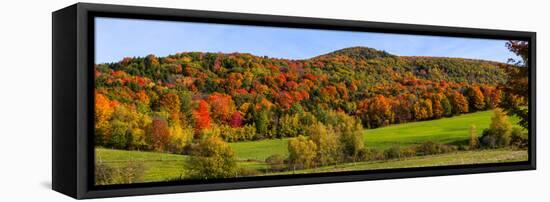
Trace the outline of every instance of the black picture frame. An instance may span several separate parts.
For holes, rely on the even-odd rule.
[[[341,182],[402,178],[528,170],[536,170],[536,32],[529,32],[436,26],[344,20],[220,12],[98,4],[79,3],[53,12],[52,41],[52,92],[52,155],[52,189],[78,199],[105,197],[158,194],[218,190]],[[525,40],[529,42],[530,49],[529,62],[530,109],[528,161],[523,162],[412,168],[315,174],[284,176],[258,177],[205,181],[166,182],[122,185],[95,186],[93,182],[94,157],[93,146],[94,80],[93,76],[94,40],[94,26],[93,19],[100,16],[105,17],[148,19],[175,21],[197,22],[303,28],[394,33],[441,36],[466,37],[494,39]]]

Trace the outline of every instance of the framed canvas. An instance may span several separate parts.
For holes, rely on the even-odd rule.
[[[53,12],[53,189],[77,199],[90,198],[326,183],[527,170],[536,169],[536,90],[536,32],[527,32],[297,17],[79,3]]]

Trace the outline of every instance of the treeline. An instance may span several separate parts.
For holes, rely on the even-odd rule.
[[[219,130],[222,139],[230,142],[289,137],[309,136],[309,128],[319,123],[334,129],[334,117],[347,116],[363,128],[375,128],[397,123],[435,119],[496,107],[504,95],[495,86],[504,82],[506,77],[503,70],[496,63],[474,60],[446,58],[419,58],[394,56],[384,52],[366,48],[350,48],[307,60],[289,60],[255,56],[248,54],[231,54],[190,52],[161,57],[152,55],[142,58],[124,58],[121,62],[95,65],[95,138],[96,146],[133,150],[151,150],[176,153],[189,153],[191,143],[202,136],[204,130]]]

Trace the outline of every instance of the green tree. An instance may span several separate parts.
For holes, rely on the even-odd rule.
[[[256,130],[260,137],[268,137],[270,136],[269,131],[269,126],[270,122],[269,115],[269,111],[266,109],[262,109],[254,114],[254,121],[256,128]]]
[[[279,128],[278,126],[279,131],[278,135],[282,137],[295,137],[299,135],[300,131],[300,120],[298,115],[297,114],[293,115],[285,114],[280,119]]]
[[[448,98],[445,96],[443,96],[441,100],[441,105],[443,109],[444,113],[443,112],[443,116],[448,117],[452,116],[452,107],[451,103],[450,103]]]
[[[481,138],[481,143],[485,146],[491,148],[495,148],[507,146],[510,144],[510,139],[512,129],[512,125],[510,123],[506,114],[499,108],[494,109],[494,114],[491,120],[491,124],[488,128],[484,130]]]
[[[192,140],[194,135],[194,131],[192,127],[187,127],[183,128],[180,124],[176,123],[169,127],[170,136],[169,134],[169,149],[171,153],[183,153],[186,147],[190,144]]]
[[[233,177],[237,177],[237,167],[234,152],[229,145],[216,135],[210,135],[199,140],[197,144],[193,147],[186,165],[188,170],[189,177],[195,179],[212,179]]]
[[[107,142],[107,146],[112,148],[119,149],[126,149],[127,147],[127,137],[128,127],[127,123],[123,122],[119,120],[113,120],[111,125],[111,134]]]
[[[191,95],[192,94],[188,91],[183,89],[179,89],[177,92],[179,97],[180,102],[180,106],[182,123],[188,126],[192,126],[194,125],[193,114],[193,103]]]
[[[291,139],[288,143],[288,150],[289,154],[288,161],[290,166],[288,166],[294,170],[297,169],[310,168],[315,165],[315,158],[317,155],[317,147],[315,142],[303,136],[299,136],[299,137]]]
[[[148,70],[154,70],[159,68],[160,66],[159,60],[158,59],[155,55],[151,54],[145,57],[144,62],[145,68]]]
[[[317,146],[317,155],[316,160],[321,166],[333,164],[338,162],[341,158],[342,154],[340,146],[339,137],[331,127],[327,127],[320,122],[310,126],[305,134],[309,134],[311,139]]]
[[[347,115],[343,113],[338,113],[340,119],[339,123],[334,125],[336,133],[340,133],[340,140],[343,154],[346,159],[354,161],[357,160],[357,156],[360,151],[364,149],[363,128],[360,122],[353,117]]]

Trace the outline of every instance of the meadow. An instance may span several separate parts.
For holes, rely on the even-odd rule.
[[[267,171],[267,165],[263,162],[266,158],[274,154],[287,155],[287,147],[289,138],[230,143],[231,148],[235,151],[238,166],[256,170],[260,173],[265,175],[320,172],[331,172],[355,170],[363,170],[434,166],[519,161],[527,161],[527,151],[523,150],[500,149],[495,150],[458,151],[453,153],[388,160],[348,163],[303,170],[273,173]],[[384,149],[394,146],[406,147],[420,144],[428,140],[443,144],[466,144],[469,138],[469,126],[475,125],[480,135],[483,129],[488,128],[493,112],[490,110],[441,119],[393,125],[386,127],[365,130],[363,135],[366,148]],[[188,157],[183,155],[149,152],[116,150],[101,148],[96,148],[96,160],[115,167],[120,167],[130,160],[143,162],[145,170],[142,182],[162,181],[185,176],[185,162]],[[512,117],[510,121],[515,126],[517,121]]]
[[[443,118],[436,120],[416,122],[392,125],[391,126],[365,130],[364,135],[363,134],[366,148],[384,149],[397,145],[401,147],[405,147],[422,143],[427,141],[431,141],[443,144],[466,144],[469,138],[469,126],[475,125],[479,134],[481,134],[482,130],[489,127],[493,110],[478,112],[447,118]],[[275,139],[256,141],[229,143],[235,151],[239,160],[263,160],[273,154],[287,155],[287,146],[289,138]],[[510,116],[510,121],[516,126],[517,120]]]

